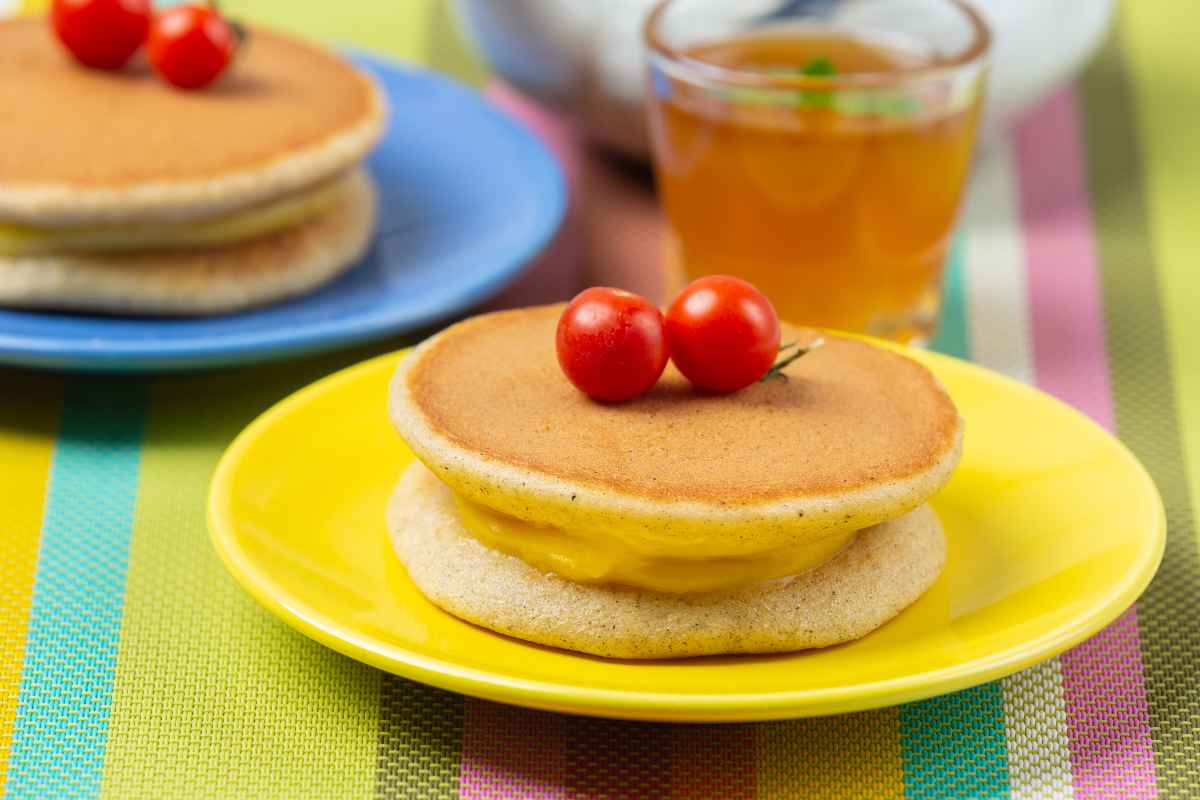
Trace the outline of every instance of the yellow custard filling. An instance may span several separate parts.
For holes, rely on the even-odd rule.
[[[104,252],[228,245],[283,230],[300,224],[332,207],[344,195],[349,179],[342,177],[278,200],[218,217],[172,223],[123,223],[48,228],[0,222],[0,256],[24,256],[68,252]]]
[[[467,531],[486,546],[519,558],[534,567],[581,583],[613,583],[667,593],[689,593],[725,590],[805,572],[833,557],[855,537],[855,532],[834,535],[816,541],[779,548],[750,556],[728,557],[714,556],[697,547],[684,554],[663,547],[654,552],[638,553],[616,538],[602,534],[574,532],[528,522],[497,512],[456,495],[456,501],[462,521]]]

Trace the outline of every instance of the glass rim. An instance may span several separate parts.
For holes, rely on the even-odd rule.
[[[643,37],[652,57],[662,58],[697,75],[702,79],[720,84],[768,89],[797,90],[882,87],[902,82],[928,80],[944,77],[985,60],[990,50],[992,37],[990,29],[978,11],[966,0],[939,0],[956,9],[965,17],[972,29],[972,41],[962,52],[951,59],[927,65],[884,72],[865,72],[840,75],[783,75],[767,73],[760,70],[731,68],[690,56],[680,49],[669,45],[660,37],[659,24],[667,11],[678,0],[658,0],[643,23]]]

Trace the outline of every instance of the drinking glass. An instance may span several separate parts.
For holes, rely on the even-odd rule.
[[[662,0],[649,15],[645,29],[649,66],[648,111],[658,188],[669,226],[671,267],[681,278],[728,273],[750,280],[769,296],[783,320],[868,333],[903,341],[927,341],[937,324],[943,270],[970,165],[984,92],[989,33],[979,14],[961,0]]]

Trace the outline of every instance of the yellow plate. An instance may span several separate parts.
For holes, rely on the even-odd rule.
[[[327,646],[382,669],[439,687],[502,702],[579,714],[675,721],[758,720],[844,712],[905,702],[986,682],[1050,657],[1096,632],[1131,604],[1150,580],[1162,556],[1166,519],[1156,489],[1143,468],[1122,445],[1081,414],[1039,392],[975,366],[943,356],[914,352],[947,386],[966,421],[966,446],[959,470],[934,502],[948,536],[948,566],[933,588],[911,607],[875,633],[848,645],[784,655],[641,662],[606,660],[528,644],[460,621],[424,600],[389,549],[384,520],[385,500],[411,457],[386,416],[386,385],[402,353],[374,359],[320,381],[280,403],[246,429],[222,458],[210,488],[209,517],[213,543],[233,575],[258,601],[289,624]]]

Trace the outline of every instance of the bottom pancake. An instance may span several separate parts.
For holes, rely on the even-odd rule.
[[[663,594],[621,587],[575,583],[537,570],[520,559],[489,549],[464,531],[450,489],[416,461],[401,479],[388,508],[388,523],[394,548],[417,587],[435,604],[457,616],[490,629],[532,642],[608,657],[637,659],[791,651],[852,641],[874,630],[917,599],[936,579],[945,563],[945,544],[939,522],[928,505],[863,531],[833,559],[802,575],[727,592],[691,596]]]
[[[42,255],[10,257],[0,256],[0,306],[55,309],[124,314],[189,316],[228,313],[302,294],[332,280],[359,260],[368,246],[375,215],[375,195],[369,179],[361,170],[350,178],[343,197],[325,212],[294,227],[240,243],[220,247],[123,253]]]

